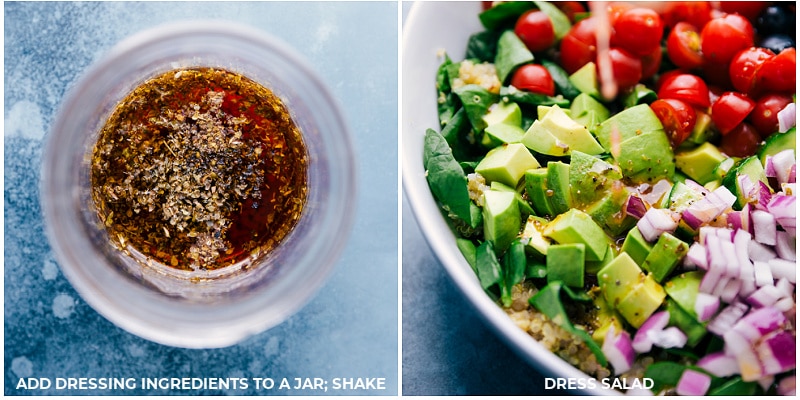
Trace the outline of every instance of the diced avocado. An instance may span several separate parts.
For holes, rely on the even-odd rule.
[[[596,133],[599,142],[606,150],[611,150],[612,133],[616,131],[619,135],[618,139],[620,144],[631,138],[647,134],[653,132],[660,132],[666,136],[664,133],[663,126],[658,118],[649,106],[645,104],[641,104],[624,110],[607,119],[601,124]]]
[[[548,190],[547,181],[547,168],[537,168],[535,169],[531,169],[525,172],[525,187],[530,203],[538,216],[556,216],[547,194]]]
[[[695,126],[692,132],[684,142],[687,146],[693,147],[708,142],[711,137],[713,136],[714,132],[710,127],[712,120],[709,114],[700,110],[696,110],[696,119]]]
[[[720,179],[724,178],[727,174],[734,166],[739,160],[733,157],[729,157],[721,161],[714,169],[713,173],[716,179]]]
[[[621,143],[619,155],[615,157],[624,176],[633,182],[654,182],[664,178],[671,178],[675,170],[675,165],[673,161],[673,154],[668,140],[663,131],[655,131],[629,138]]]
[[[592,335],[592,339],[602,345],[608,330],[612,325],[614,328],[615,332],[621,332],[623,328],[622,322],[622,318],[611,305],[607,303],[604,296],[599,292],[593,294],[593,301],[596,310],[595,315],[596,327]]]
[[[501,145],[505,143],[519,143],[526,132],[519,126],[502,123],[488,126],[484,131],[481,144],[488,148],[493,148]]]
[[[796,151],[796,127],[794,127],[783,133],[775,133],[769,136],[763,146],[758,150],[758,156],[762,163],[764,164],[768,155],[772,156],[784,150],[793,149]]]
[[[536,279],[545,278],[547,273],[546,265],[543,260],[530,259],[526,267],[526,272],[525,270],[526,277]]]
[[[518,104],[514,102],[507,102],[501,101],[489,108],[489,112],[482,117],[488,127],[497,124],[505,124],[520,127],[522,122],[522,115],[521,110]]]
[[[748,202],[746,196],[741,187],[739,177],[743,175],[747,175],[753,185],[757,185],[759,181],[768,184],[764,168],[758,157],[754,156],[750,156],[742,160],[731,169],[722,180],[722,184],[736,196],[736,201],[734,205],[735,209],[740,210]]]
[[[704,196],[701,192],[692,189],[682,182],[676,182],[673,186],[670,192],[667,202],[665,206],[673,211],[681,213],[689,207],[694,202],[703,198]]]
[[[704,184],[715,179],[714,171],[715,167],[727,157],[721,153],[717,147],[707,142],[693,149],[681,151],[675,154],[675,159],[676,167],[689,177],[699,183]]]
[[[577,117],[572,117],[576,122],[586,127],[590,131],[588,132],[594,133],[599,126],[602,121],[596,114],[594,110],[589,110]]]
[[[628,295],[633,286],[643,281],[645,276],[634,260],[626,252],[621,252],[607,265],[600,270],[597,275],[598,283],[606,300],[611,306],[616,308],[620,301]]]
[[[535,215],[535,212],[528,202],[524,198],[516,189],[504,184],[497,181],[490,182],[490,189],[493,190],[500,191],[513,192],[516,198],[522,214],[529,215]]]
[[[471,240],[464,238],[457,238],[456,241],[457,246],[462,254],[465,258],[472,269],[477,273],[476,261],[477,253],[477,249],[475,245]]]
[[[538,105],[537,108],[537,119],[543,119],[547,113],[553,107],[551,106]],[[571,116],[571,113],[569,109],[563,109],[564,112],[569,116]]]
[[[618,236],[635,226],[637,220],[623,211],[625,205],[628,197],[628,189],[622,185],[622,187],[609,190],[604,197],[584,208],[584,211],[590,215],[606,232],[613,236]]]
[[[543,232],[544,236],[553,239],[559,244],[578,243],[583,243],[586,247],[586,260],[591,261],[599,261],[603,259],[609,247],[607,237],[605,233],[600,226],[595,223],[591,216],[582,211],[573,208],[566,212],[557,216],[554,220],[547,224]]]
[[[486,155],[475,168],[475,171],[481,175],[488,181],[498,181],[512,187],[516,187],[518,182],[524,174],[526,170],[539,167],[540,165],[527,148],[521,144],[517,143],[512,143],[495,148],[489,151]]]
[[[666,298],[666,294],[662,286],[657,283],[651,274],[647,274],[643,281],[635,285],[631,291],[621,300],[617,306],[617,310],[625,319],[629,324],[636,328],[640,327],[661,305]]]
[[[569,174],[570,166],[562,162],[558,162],[550,161],[547,166],[547,194],[553,207],[553,211],[557,214],[564,213],[572,207],[572,202],[571,195]]]
[[[610,117],[610,111],[600,102],[586,93],[580,93],[573,101],[570,107],[571,117],[577,122],[587,127],[591,132],[595,132],[598,125]]]
[[[521,225],[519,209],[514,193],[488,190],[484,192],[483,222],[484,236],[487,241],[492,241],[497,254],[502,254],[508,247],[518,234]]]
[[[601,98],[598,83],[596,66],[594,62],[589,62],[569,76],[569,81],[579,90],[583,93],[598,99]]]
[[[520,238],[525,246],[527,254],[531,255],[537,259],[543,259],[543,257],[547,255],[551,243],[550,239],[543,236],[542,232],[547,221],[542,218],[534,216],[529,216],[524,227]]]
[[[600,270],[613,261],[618,254],[614,247],[610,246],[603,260],[599,261],[586,261],[585,266],[585,272],[591,274],[596,275]]]
[[[722,184],[721,180],[711,180],[702,186],[710,192],[715,190],[721,186]]]
[[[604,196],[606,191],[610,188],[613,182],[618,181],[622,179],[622,174],[619,170],[619,168],[596,157],[576,150],[572,152],[570,157],[569,172],[570,185],[573,202],[576,207],[580,207],[591,203]]]
[[[682,240],[689,242],[693,241],[698,234],[698,230],[691,228],[686,222],[683,218],[678,222],[678,225],[674,232],[674,235]]]
[[[580,243],[574,243],[570,244],[554,244],[549,247],[546,261],[548,282],[557,281],[561,281],[566,285],[572,287],[582,288],[584,284],[584,278],[585,246]]]
[[[669,297],[675,301],[683,310],[693,318],[697,320],[697,314],[695,308],[696,297],[699,290],[700,283],[704,274],[704,271],[691,271],[680,274],[674,277],[664,284],[664,288]]]
[[[625,239],[622,244],[621,251],[626,253],[635,261],[637,265],[641,266],[644,262],[648,255],[652,250],[653,246],[644,238],[637,227],[635,227],[628,231]]]
[[[652,251],[646,258],[641,265],[643,269],[650,272],[655,280],[660,283],[666,277],[670,274],[687,253],[689,248],[688,244],[677,238],[668,232],[659,235],[659,238],[653,246]]]
[[[559,106],[553,105],[543,118],[535,121],[528,130],[523,138],[522,143],[532,150],[544,154],[555,156],[568,156],[573,149],[589,154],[601,154],[604,150],[585,126],[574,121]]]
[[[669,325],[678,327],[683,332],[687,335],[687,343],[689,347],[695,347],[703,338],[707,332],[705,324],[699,322],[680,307],[675,301],[668,297],[666,303],[666,311],[670,313]]]

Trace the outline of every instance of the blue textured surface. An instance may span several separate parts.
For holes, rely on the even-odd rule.
[[[174,377],[259,377],[284,378],[385,377],[385,390],[345,390],[333,394],[395,395],[398,391],[397,236],[397,2],[350,2],[144,3],[106,2],[4,3],[5,66],[4,183],[4,279],[5,395],[50,394],[233,394],[312,395],[324,393],[314,389],[256,391],[252,379],[247,390],[154,390],[150,391],[66,390],[27,391],[15,389],[19,378],[118,377],[149,378]],[[352,131],[359,156],[359,209],[352,236],[331,278],[309,304],[283,324],[227,349],[191,350],[163,346],[141,339],[113,326],[84,302],[61,274],[45,238],[38,193],[42,145],[65,92],[88,65],[126,36],[170,20],[220,18],[259,28],[283,39],[305,56],[325,80],[343,106]]]

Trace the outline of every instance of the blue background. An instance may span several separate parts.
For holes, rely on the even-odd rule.
[[[48,394],[110,394],[110,391],[15,391],[19,377],[152,377],[257,377],[285,378],[384,377],[386,389],[341,391],[329,394],[397,395],[398,389],[398,284],[397,57],[397,2],[264,2],[229,3],[17,2],[4,4],[4,106],[4,335],[5,395]],[[45,238],[38,193],[42,146],[64,95],[82,72],[120,40],[138,31],[172,20],[220,18],[259,28],[284,40],[306,57],[339,99],[354,137],[360,171],[357,218],[350,240],[330,279],[310,303],[284,323],[227,349],[193,350],[169,347],[146,341],[117,328],[90,308],[63,277]],[[251,379],[248,390],[226,390],[119,392],[114,394],[252,394],[303,395],[324,394],[314,390],[256,391]]]

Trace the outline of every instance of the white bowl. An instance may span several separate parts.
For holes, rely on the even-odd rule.
[[[442,60],[439,54],[442,49],[455,61],[464,59],[468,36],[483,29],[477,16],[481,9],[481,2],[417,2],[413,6],[405,23],[403,35],[402,96],[402,163],[403,189],[423,233],[432,249],[454,282],[486,321],[521,357],[550,377],[575,378],[588,381],[590,377],[548,350],[513,323],[506,313],[485,294],[476,276],[456,246],[456,237],[445,221],[427,184],[422,160],[424,132],[429,128],[438,129],[435,82],[436,71]],[[601,384],[597,384],[595,389],[582,390],[581,394],[600,395],[619,395],[619,392],[603,389]]]

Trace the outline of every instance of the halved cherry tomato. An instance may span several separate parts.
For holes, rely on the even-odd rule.
[[[547,69],[541,65],[535,64],[527,64],[518,68],[514,73],[511,80],[511,85],[521,90],[553,96],[555,92],[555,85],[551,75]]]
[[[622,48],[639,57],[651,54],[655,49],[659,47],[663,34],[663,23],[658,13],[651,9],[640,7],[635,7],[624,11],[617,17],[612,26],[611,46]]]
[[[670,32],[667,39],[667,54],[671,61],[677,66],[681,68],[691,69],[701,67],[703,63],[703,57],[701,51],[701,47],[700,34],[694,26],[686,22],[678,22]]]
[[[641,80],[642,74],[642,61],[636,57],[624,50],[619,48],[610,48],[609,53],[614,79],[619,87],[624,90],[635,85]]]
[[[708,60],[715,63],[728,63],[738,51],[754,46],[754,31],[751,23],[745,18],[737,14],[727,14],[721,17],[713,19],[704,26],[701,32],[701,46],[704,57]]]
[[[656,47],[651,54],[641,57],[642,69],[642,75],[641,79],[645,80],[650,78],[657,74],[660,68],[663,55],[661,47]]]
[[[695,107],[706,108],[710,106],[709,90],[705,82],[699,77],[695,75],[687,73],[682,73],[669,76],[662,83],[657,93],[659,98],[672,99],[679,99],[684,101]]]
[[[686,73],[685,71],[678,69],[667,71],[659,75],[659,76],[655,84],[654,91],[658,92],[663,84],[672,77],[677,75]]]
[[[726,135],[722,136],[719,147],[721,151],[729,156],[736,157],[746,157],[755,154],[761,142],[761,138],[757,131],[750,124],[743,122],[736,126]]]
[[[660,120],[669,139],[673,147],[679,146],[692,132],[696,123],[696,112],[691,106],[682,100],[674,99],[659,99],[650,104],[652,110]]]
[[[789,92],[794,92],[796,85],[796,76],[797,72],[796,65],[796,50],[793,48],[787,48],[774,57],[766,61],[756,74],[757,85],[764,88],[766,91]]]
[[[776,56],[771,50],[758,47],[751,47],[740,51],[735,55],[731,61],[729,68],[729,73],[732,85],[738,91],[752,95],[758,90],[756,76],[758,71],[764,64],[768,60]]]
[[[733,92],[729,91],[722,94],[713,104],[711,108],[711,116],[712,120],[720,132],[724,136],[730,132],[746,118],[755,106],[755,102],[746,95],[738,92]]]
[[[667,28],[676,26],[681,21],[688,23],[694,26],[696,30],[700,30],[704,27],[706,23],[712,19],[712,8],[710,2],[706,1],[680,1],[676,2],[667,2],[667,10],[661,15]]]
[[[593,16],[580,21],[574,25],[561,41],[560,48],[560,59],[562,67],[569,73],[573,73],[589,62],[595,60],[597,51],[595,31],[596,25],[596,20]]]
[[[524,13],[517,19],[514,30],[515,34],[519,37],[529,50],[533,52],[538,52],[543,51],[550,47],[555,41],[555,34],[552,22],[549,16],[540,10],[534,9]]]
[[[778,123],[777,114],[789,104],[792,103],[792,98],[784,94],[771,93],[763,96],[756,100],[755,107],[749,115],[747,119],[764,139],[773,133],[778,131]]]

